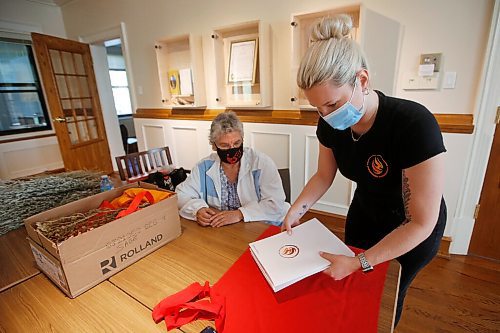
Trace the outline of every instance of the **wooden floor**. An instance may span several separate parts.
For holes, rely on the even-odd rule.
[[[452,333],[463,332],[500,332],[500,263],[494,262],[479,258],[460,256],[453,256],[450,260],[439,258],[434,259],[419,275],[408,292],[402,319],[396,330],[397,333],[448,332]],[[35,267],[28,244],[25,239],[26,231],[22,228],[0,237],[0,302],[17,302],[10,296],[10,290],[24,285],[50,283]],[[123,302],[131,303],[138,311],[151,311],[142,304],[126,294]],[[103,300],[111,292],[110,288],[117,288],[113,284],[106,282],[103,288]],[[114,308],[119,307],[115,299],[109,298],[109,306]],[[0,309],[9,305],[0,303]],[[1,322],[0,318],[0,331],[3,332]],[[64,295],[58,291],[53,291],[57,294]]]

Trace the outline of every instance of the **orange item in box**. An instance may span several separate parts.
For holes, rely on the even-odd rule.
[[[128,207],[135,197],[140,193],[145,191],[150,193],[154,200],[151,204],[158,202],[167,198],[174,194],[168,192],[155,190],[146,190],[142,188],[131,188],[124,191],[122,195],[116,198],[111,201],[111,205],[115,208],[124,208]],[[150,201],[144,196],[141,201],[141,203]]]

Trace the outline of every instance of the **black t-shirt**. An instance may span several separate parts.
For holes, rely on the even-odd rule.
[[[321,144],[332,149],[339,171],[347,178],[357,183],[357,189],[349,213],[354,207],[365,211],[363,218],[392,220],[390,229],[400,224],[404,218],[404,210],[402,198],[402,170],[416,165],[434,156],[446,151],[441,132],[436,120],[430,111],[420,104],[410,101],[386,96],[380,92],[376,91],[379,97],[379,105],[375,120],[371,128],[357,142],[353,141],[350,129],[342,130],[333,129],[320,116],[316,134]]]
[[[379,98],[379,105],[375,120],[370,130],[366,133],[356,143],[352,138],[349,128],[343,131],[334,129],[320,118],[317,129],[317,136],[321,144],[332,149],[340,172],[347,178],[356,182],[358,187],[363,190],[384,193],[401,193],[402,170],[416,165],[438,154],[446,151],[441,132],[436,120],[430,111],[420,104],[410,101],[386,96],[377,90]]]

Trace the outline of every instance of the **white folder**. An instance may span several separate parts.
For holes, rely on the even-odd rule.
[[[344,243],[320,222],[314,218],[297,226],[292,229],[292,235],[282,232],[278,234],[249,244],[251,253],[261,271],[274,292],[278,291],[316,273],[323,271],[330,265],[330,262],[319,255],[319,251],[335,254],[339,254],[354,257],[354,252],[347,247]]]

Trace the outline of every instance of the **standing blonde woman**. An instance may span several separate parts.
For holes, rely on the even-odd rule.
[[[347,215],[345,231],[345,240],[347,244],[366,250],[355,258],[324,253],[323,257],[332,263],[325,272],[338,281],[358,270],[369,273],[380,263],[396,258],[402,264],[402,271],[396,317],[396,324],[400,319],[404,298],[411,282],[419,271],[434,257],[437,252],[446,222],[446,207],[443,197],[444,157],[445,148],[439,127],[434,117],[424,106],[411,101],[390,97],[370,88],[370,74],[366,60],[359,46],[350,36],[352,21],[349,16],[341,15],[331,18],[325,18],[315,25],[311,34],[311,44],[301,62],[296,80],[311,104],[316,107],[320,116],[316,132],[319,142],[318,168],[288,212],[282,227],[291,233],[291,227],[299,223],[299,218],[330,188],[338,169],[345,177],[357,183],[357,187]]]

